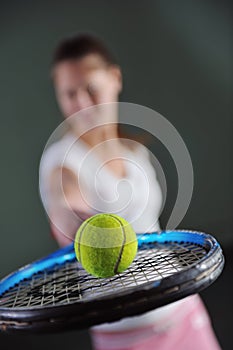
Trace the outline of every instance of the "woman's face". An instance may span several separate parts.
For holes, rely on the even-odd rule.
[[[118,101],[118,96],[122,88],[121,75],[120,69],[116,66],[106,66],[103,62],[102,58],[95,54],[90,54],[79,60],[67,60],[56,65],[54,69],[54,83],[58,104],[65,118],[69,117],[75,113],[92,106],[103,103],[116,102]]]

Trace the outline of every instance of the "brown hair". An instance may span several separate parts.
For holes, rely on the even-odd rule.
[[[92,35],[88,34],[78,34],[80,35],[73,36],[62,40],[55,49],[52,61],[52,67],[59,63],[68,60],[76,59],[80,59],[84,57],[89,54],[96,54],[100,56],[106,65],[111,65],[118,64],[112,54],[100,39]]]

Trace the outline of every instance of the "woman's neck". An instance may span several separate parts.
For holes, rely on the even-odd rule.
[[[117,131],[117,126],[109,125],[111,126],[104,126],[98,127],[89,131],[81,136],[80,139],[86,143],[90,148],[97,146],[97,145],[110,140],[119,138],[118,129]]]

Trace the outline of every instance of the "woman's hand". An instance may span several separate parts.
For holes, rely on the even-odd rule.
[[[57,242],[60,247],[63,247],[70,244],[74,241],[76,233],[81,224],[87,219],[93,215],[89,212],[85,212],[77,210],[69,210],[63,207],[58,208],[58,206],[55,211],[51,214],[50,221],[51,235]]]

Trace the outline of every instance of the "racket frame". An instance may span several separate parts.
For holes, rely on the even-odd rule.
[[[224,264],[224,257],[220,245],[213,236],[201,232],[182,230],[154,232],[149,234],[137,234],[138,242],[138,250],[143,249],[143,245],[156,242],[163,244],[170,242],[186,243],[191,242],[205,248],[208,252],[198,263],[157,281],[148,282],[136,287],[130,287],[115,294],[113,299],[111,294],[100,296],[94,300],[86,301],[79,300],[72,304],[52,306],[21,308],[5,308],[0,306],[0,330],[7,332],[13,332],[17,331],[22,333],[35,332],[55,332],[63,330],[80,329],[86,328],[109,321],[116,321],[124,317],[135,316],[201,291],[215,281],[222,271]],[[23,267],[7,276],[0,281],[0,296],[11,287],[20,282],[24,278],[29,278],[34,274],[41,270],[50,268],[57,264],[63,264],[67,261],[74,261],[75,255],[72,244],[45,257]]]

